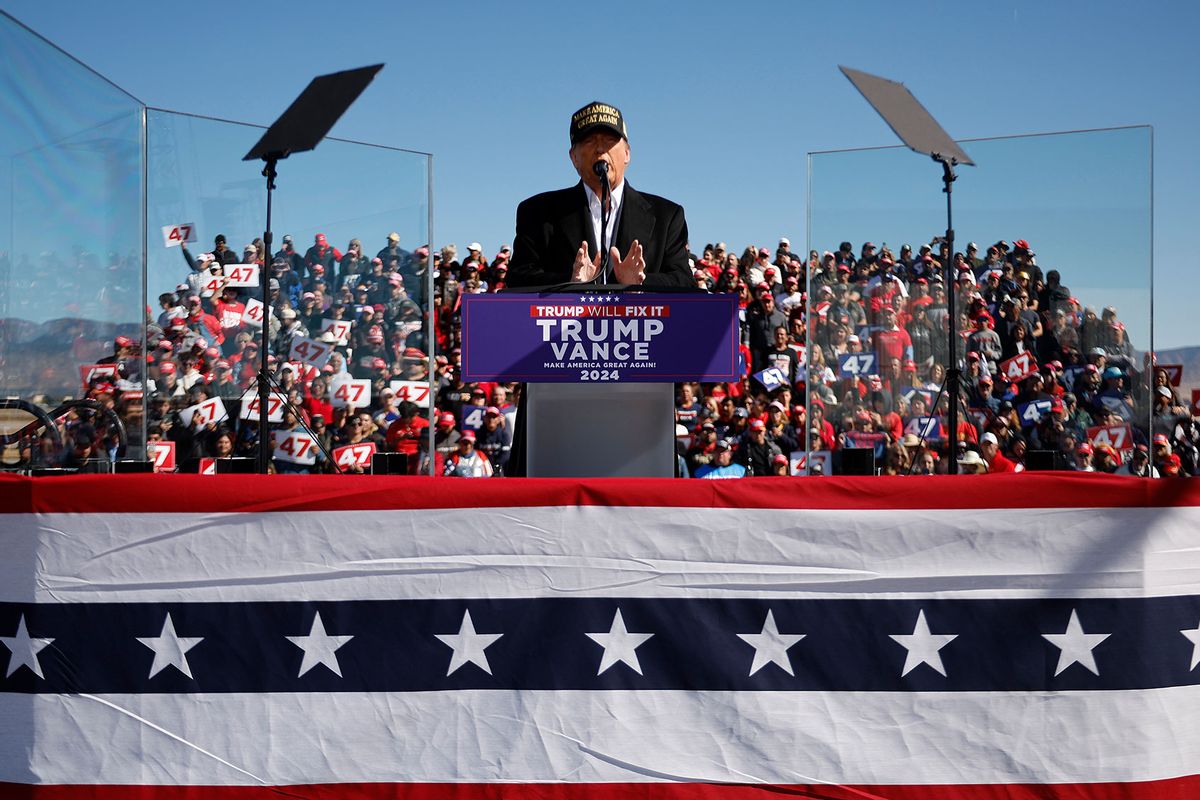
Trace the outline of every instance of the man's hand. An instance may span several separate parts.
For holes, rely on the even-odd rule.
[[[588,241],[583,241],[580,248],[577,252],[573,268],[571,281],[580,283],[592,281],[599,271],[598,254],[594,259],[588,257]]]
[[[611,248],[610,255],[610,262],[613,266],[613,270],[617,283],[621,284],[640,285],[645,281],[645,262],[643,256],[643,249],[638,241],[634,240],[625,259],[621,261],[619,253],[616,247]]]

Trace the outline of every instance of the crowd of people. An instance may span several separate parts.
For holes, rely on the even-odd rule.
[[[737,294],[741,314],[743,378],[733,383],[679,383],[675,416],[679,476],[701,478],[841,473],[866,450],[878,474],[945,474],[952,458],[964,473],[1003,472],[1048,467],[1155,477],[1194,475],[1200,465],[1200,432],[1169,374],[1132,350],[1116,308],[1089,308],[1072,295],[1058,269],[1042,270],[1030,244],[1022,239],[950,253],[943,240],[892,249],[842,242],[836,251],[794,252],[786,237],[773,249],[749,246],[739,253],[718,242],[691,253],[695,285],[699,290]],[[214,458],[255,455],[258,445],[257,413],[244,413],[258,373],[265,321],[269,370],[285,403],[271,433],[276,472],[367,471],[366,453],[403,453],[407,472],[467,477],[504,476],[510,455],[520,383],[465,384],[460,375],[460,303],[462,295],[504,290],[511,251],[506,245],[489,257],[480,246],[405,249],[394,232],[374,254],[356,238],[342,251],[317,233],[307,248],[285,235],[281,249],[268,256],[260,239],[236,251],[219,235],[203,254],[181,246],[181,282],[159,296],[148,320],[147,353],[132,338],[116,338],[108,372],[94,376],[85,393],[140,428],[143,396],[149,442],[173,442],[174,470],[211,470]],[[66,445],[57,460],[75,467],[114,446],[102,417],[83,410],[60,421]],[[949,431],[949,294],[955,293],[961,385],[958,430]],[[228,273],[246,263],[269,271],[268,298],[251,285],[228,286]],[[295,353],[299,341],[315,342],[330,352],[310,363]],[[286,445],[308,428],[316,445],[297,457]],[[203,412],[212,398],[220,398],[223,415]]]

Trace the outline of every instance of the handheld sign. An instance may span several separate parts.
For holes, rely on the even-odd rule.
[[[833,467],[832,452],[828,450],[819,450],[810,452],[808,462],[806,465],[806,472],[796,473],[801,474],[831,476],[833,473]]]
[[[792,451],[789,455],[789,475],[796,476],[806,475],[807,470],[808,454],[803,450]]]
[[[787,377],[779,367],[770,367],[752,375],[756,380],[769,392],[781,387],[788,385]]]
[[[737,299],[729,294],[664,294],[589,291],[548,295],[520,294],[466,294],[461,297],[462,376],[465,381],[520,380],[543,383],[676,382],[680,380],[729,381],[742,377],[736,368],[740,333],[737,321]]]
[[[1088,427],[1087,432],[1088,441],[1094,446],[1103,444],[1108,445],[1120,452],[1123,458],[1132,453],[1135,445],[1131,426],[1127,424],[1120,425],[1100,426]]]
[[[294,431],[278,437],[276,443],[273,456],[276,460],[305,465],[311,465],[316,463],[317,448],[315,442],[307,432],[301,431]]]
[[[919,397],[925,402],[927,408],[932,407],[934,396],[933,392],[923,389],[911,388],[902,393],[902,397],[911,404],[913,400]]]
[[[259,401],[256,389],[250,388],[242,395],[239,419],[255,421],[259,421]],[[268,422],[277,423],[283,421],[283,412],[284,398],[280,394],[273,392],[268,397]]]
[[[216,473],[215,457],[202,457],[199,462],[199,475],[215,475]]]
[[[838,366],[839,376],[843,378],[853,378],[861,376],[876,374],[875,361],[875,353],[849,353],[838,356]]]
[[[913,434],[928,441],[931,440],[937,440],[942,438],[942,430],[940,418],[936,416],[922,416],[912,418],[905,427],[905,432]]]
[[[162,226],[162,233],[165,247],[169,248],[178,246],[182,243],[191,243],[197,241],[196,228],[195,223],[185,223],[181,224]]]
[[[332,349],[329,345],[306,337],[294,336],[291,341],[289,360],[320,369],[328,362]]]
[[[238,288],[256,288],[260,285],[259,264],[235,264],[225,267],[226,285]]]
[[[1007,382],[1012,383],[1018,382],[1036,373],[1038,366],[1031,352],[1024,351],[998,364],[1000,374]]]
[[[221,311],[220,323],[222,328],[226,330],[239,327],[241,326],[244,307],[236,307],[224,306]]]
[[[1193,388],[1191,394],[1192,415],[1196,416],[1200,415],[1200,389]]]
[[[1018,405],[1016,409],[1022,426],[1024,428],[1032,427],[1040,423],[1042,417],[1050,412],[1052,404],[1051,400],[1047,399],[1028,402]]]
[[[314,366],[300,362],[290,361],[286,364],[291,367],[295,375],[297,381],[306,385],[312,381],[316,376],[320,374],[320,370]]]
[[[217,423],[227,419],[228,415],[222,399],[217,396],[183,409],[179,412],[181,420],[186,427],[202,428],[211,423]]]
[[[257,328],[261,328],[263,325],[264,307],[262,302],[254,298],[249,298],[246,302],[243,314],[243,322],[248,326]]]
[[[987,409],[969,408],[968,413],[979,428],[986,428],[992,416],[991,412]]]
[[[176,472],[176,443],[172,441],[159,441],[147,444],[147,451],[153,462],[155,472]]]
[[[353,323],[349,320],[323,319],[322,321],[320,333],[323,334],[327,332],[331,333],[338,344],[344,345],[348,342]]]
[[[361,408],[371,404],[371,381],[367,379],[354,379],[347,377],[337,377],[331,383],[331,405],[335,408],[340,408],[350,406]]]
[[[341,468],[359,467],[364,468],[370,467],[373,455],[377,452],[375,442],[364,442],[335,448],[332,452],[334,462]]]
[[[464,431],[469,430],[478,432],[483,426],[486,408],[482,406],[464,405],[460,411],[459,431]]]
[[[398,401],[409,401],[422,408],[429,408],[430,388],[428,382],[393,380],[389,385]]]
[[[211,297],[221,291],[227,279],[222,275],[212,275],[210,272],[202,281],[200,285],[200,296],[207,298]]]
[[[887,435],[883,433],[850,431],[844,434],[847,446],[854,448],[871,448],[877,461],[884,457],[887,444]]]
[[[92,381],[99,378],[115,382],[117,375],[117,368],[116,364],[93,364],[89,365],[79,365],[79,371],[82,386],[85,392],[90,388]]]
[[[1163,370],[1167,374],[1170,385],[1176,387],[1180,386],[1184,369],[1182,364],[1158,364],[1155,369]]]

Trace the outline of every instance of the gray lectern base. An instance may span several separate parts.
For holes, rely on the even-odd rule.
[[[531,477],[673,477],[675,473],[674,412],[674,385],[651,383],[527,384],[527,475]]]

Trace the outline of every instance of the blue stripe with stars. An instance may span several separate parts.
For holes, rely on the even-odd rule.
[[[35,693],[315,692],[410,692],[468,689],[548,690],[945,691],[1127,690],[1199,684],[1200,634],[1183,633],[1200,628],[1200,596],[1150,598],[862,600],[858,599],[568,598],[293,602],[184,603],[0,604],[1,665],[0,691]],[[192,678],[172,664],[149,676],[157,654],[140,640],[160,636],[168,613],[178,637],[201,638],[185,654]],[[628,660],[617,660],[598,675],[606,649],[588,634],[610,633],[618,608],[628,632],[654,634],[633,649],[640,675]],[[328,636],[353,637],[332,651],[341,677],[327,663],[314,662],[300,675],[305,649],[287,638],[311,635],[317,612]],[[763,634],[768,610],[781,637],[804,636],[784,650],[792,675],[778,662],[765,659],[751,675],[758,649],[738,634]],[[454,650],[444,637],[459,633],[468,610],[476,633],[502,635],[482,648],[484,659],[464,660],[448,675]],[[54,640],[36,653],[44,678],[17,660],[11,642],[23,617],[28,637]],[[1069,633],[1073,611],[1080,631],[1093,637],[1079,647],[1060,647],[1053,638]],[[912,640],[921,613],[934,642]]]

